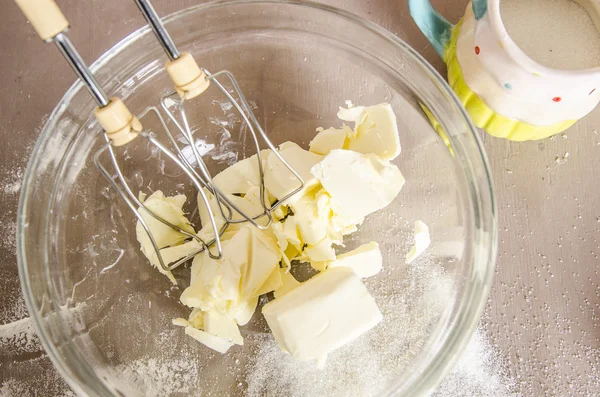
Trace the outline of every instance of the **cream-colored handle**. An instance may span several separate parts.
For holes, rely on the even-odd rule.
[[[34,28],[42,40],[46,41],[52,38],[69,27],[69,23],[59,8],[53,0],[15,0],[16,3],[26,17]]]
[[[180,97],[187,99],[193,98],[201,94],[209,87],[210,83],[206,75],[199,67],[192,55],[187,52],[182,52],[180,57],[167,63],[165,67],[175,85],[176,90]]]
[[[141,123],[128,109],[119,98],[112,98],[106,106],[96,108],[94,113],[97,119],[114,145],[121,146],[136,138],[142,129]],[[44,41],[55,39],[55,36],[67,29],[69,25],[61,11],[53,0],[14,0],[40,36]],[[94,87],[102,93],[102,97],[106,98],[84,62],[66,37],[60,42],[66,45],[62,49],[71,55],[67,58],[81,79],[90,87]],[[97,98],[98,103],[105,103],[106,99],[100,102]]]
[[[111,98],[109,104],[103,107],[97,107],[94,113],[97,120],[105,130],[107,137],[111,139],[113,145],[118,146],[122,146],[136,138],[142,129],[141,123],[129,110],[123,102],[118,98]]]

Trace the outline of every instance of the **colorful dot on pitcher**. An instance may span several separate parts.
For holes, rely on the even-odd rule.
[[[561,101],[563,99],[560,97],[555,97],[552,99],[554,102],[558,102],[557,103]]]
[[[479,46],[475,46],[475,51],[476,55],[479,55],[480,51],[480,47]]]
[[[532,75],[536,77],[541,77],[541,74],[537,73],[538,72],[533,72]]]
[[[593,91],[592,89],[588,95],[590,95],[596,91],[596,88],[593,89]]]
[[[512,85],[509,83],[505,83],[504,86],[506,89],[510,90],[512,89]]]

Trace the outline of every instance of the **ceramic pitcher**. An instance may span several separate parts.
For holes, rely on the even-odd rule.
[[[537,63],[525,54],[510,38],[500,17],[500,0],[474,0],[468,6],[463,17],[457,25],[452,25],[433,8],[428,0],[409,0],[410,13],[418,26],[448,66],[448,81],[476,125],[492,135],[518,141],[542,139],[565,130],[592,110],[600,100],[600,67],[583,70],[555,70]],[[600,5],[592,0],[575,1],[583,6],[596,23],[600,16]]]

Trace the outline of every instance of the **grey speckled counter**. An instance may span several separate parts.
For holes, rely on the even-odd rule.
[[[600,184],[597,179],[600,166],[600,108],[596,110],[566,133],[540,142],[515,143],[484,136],[497,190],[500,227],[500,241],[497,271],[493,292],[483,320],[489,338],[505,358],[506,371],[515,380],[517,391],[524,395],[591,396],[600,391],[600,278],[598,274],[600,247]],[[20,293],[15,256],[15,218],[21,177],[41,125],[74,78],[54,47],[42,45],[13,3],[5,0],[2,5],[0,76],[0,223],[0,324],[11,323],[11,329],[2,328],[0,338],[0,395],[33,395],[56,396],[70,393],[39,346],[29,322]],[[86,60],[91,61],[123,37],[144,24],[133,1],[58,0],[76,30],[72,37]],[[443,73],[445,67],[411,20],[405,0],[337,0],[327,2],[347,9],[383,26],[407,41]],[[439,0],[434,2],[443,14],[456,22],[466,6],[466,0]],[[193,0],[156,1],[157,8],[163,14],[196,4]]]

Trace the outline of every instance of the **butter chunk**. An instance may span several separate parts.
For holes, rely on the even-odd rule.
[[[246,325],[250,320],[254,314],[257,307],[259,296],[252,298],[241,303],[241,304],[237,305],[236,309],[231,312],[236,323],[241,326]]]
[[[336,259],[335,251],[332,245],[333,243],[331,239],[326,237],[315,245],[307,245],[302,254],[311,262],[315,262],[332,261]]]
[[[338,255],[336,260],[328,264],[328,268],[330,269],[338,267],[347,267],[351,269],[360,277],[364,278],[373,276],[380,272],[382,268],[382,255],[377,242],[370,242],[369,243],[362,245],[356,249],[346,253]]]
[[[350,269],[342,267],[328,270],[317,275],[264,306],[262,312],[266,320],[281,348],[299,361],[316,360],[359,337],[375,326],[382,320],[382,316],[374,300],[358,276]]]
[[[185,327],[185,333],[211,349],[223,354],[231,347],[235,344],[233,341],[227,339],[210,333],[203,330],[204,325],[203,321],[192,323],[192,318],[197,313],[200,315],[196,317],[201,318],[209,313],[203,313],[198,310],[194,310],[190,316],[190,321],[180,318],[172,320],[172,323],[177,326]],[[214,320],[213,322],[213,329],[219,328]],[[218,332],[225,333],[222,329],[218,329]],[[232,324],[237,328],[238,325]],[[242,338],[240,334],[238,338]],[[232,332],[235,334],[235,331],[229,331]]]
[[[282,278],[279,266],[272,271],[272,272],[265,282],[256,293],[257,296],[269,293],[278,289],[282,286]]]
[[[164,263],[167,266],[191,255],[200,253],[202,249],[202,244],[194,239],[182,244],[170,247],[160,249],[160,253]],[[154,250],[152,250],[151,255],[148,259],[153,266],[160,270],[162,270],[159,259]],[[176,280],[170,271],[168,272],[162,272],[176,285]]]
[[[256,153],[255,155],[239,161],[225,169],[213,177],[213,182],[219,189],[222,193],[231,194],[245,194],[253,187],[260,186],[260,176],[258,159]],[[261,159],[262,165],[266,164],[271,151],[269,149],[261,150]]]
[[[196,233],[184,213],[182,207],[186,200],[185,195],[178,195],[171,197],[167,197],[160,191],[156,191],[143,202],[144,206],[158,216],[185,231],[194,234]],[[159,249],[179,245],[190,237],[168,226],[156,219],[147,211],[140,207],[139,211]],[[165,271],[159,264],[155,249],[148,235],[139,220],[136,224],[136,235],[137,239],[140,244],[142,252],[159,271],[164,274],[174,283],[177,283],[170,271]],[[166,263],[167,265],[170,259],[178,256],[177,250],[186,251],[190,246],[184,248],[174,249],[164,254],[168,256]]]
[[[281,276],[282,284],[274,293],[275,298],[279,298],[297,287],[301,285],[301,282],[297,281],[295,277],[286,269],[279,269]]]
[[[277,221],[281,220],[286,217],[288,209],[289,208],[285,205],[280,205],[274,209],[273,212],[274,220],[278,220]]]
[[[234,320],[229,317],[214,311],[211,311],[204,313],[204,331],[208,333],[238,345],[243,345],[243,339],[239,330],[238,326]]]
[[[199,329],[203,329],[204,327],[204,313],[198,308],[194,309],[193,309],[189,316],[188,320],[187,320],[189,324],[195,328]]]
[[[222,354],[226,353],[230,347],[231,347],[235,344],[227,340],[210,334],[204,331],[194,328],[188,325],[185,329],[185,333],[211,349],[216,351]]]
[[[285,221],[273,222],[271,226],[271,229],[275,236],[278,244],[281,249],[285,251],[290,245],[294,247],[298,251],[302,249],[303,242],[300,236],[297,223],[295,216],[288,216]]]
[[[182,207],[186,200],[185,195],[178,195],[171,197],[167,197],[160,191],[156,191],[143,202],[144,206],[158,216],[187,232],[192,233],[196,233],[184,213]],[[184,234],[177,231],[156,219],[149,213],[144,208],[140,208],[139,211],[157,244],[159,249],[165,247],[179,244],[189,238]],[[141,245],[142,252],[147,256],[154,251],[153,247],[148,236],[139,220],[136,225],[136,232],[137,238]]]
[[[401,148],[396,117],[390,104],[386,103],[366,107],[362,106],[351,107],[347,109],[341,107],[337,115],[341,120],[355,122],[354,134],[345,144],[344,149],[352,150],[360,153],[369,154],[375,154],[386,160],[392,160],[400,154]]]
[[[185,304],[184,298],[188,298],[188,290],[198,290],[193,293],[193,298],[201,299],[207,296],[212,300],[219,300],[237,302],[240,297],[239,288],[242,271],[242,264],[231,259],[231,255],[237,251],[234,244],[243,240],[243,236],[238,237],[239,233],[231,239],[222,243],[223,251],[223,257],[219,260],[211,258],[207,255],[200,255],[195,257],[192,263],[190,288],[185,289],[180,300]],[[211,310],[211,306],[206,306],[195,304],[189,304],[190,307],[200,307],[205,311]]]
[[[246,255],[248,259],[242,268],[242,280],[240,286],[240,294],[243,299],[250,299],[271,291],[262,292],[265,291],[264,285],[275,270],[279,268],[279,263],[281,259],[281,254],[276,243],[262,232],[250,224],[244,228],[251,230],[251,237],[249,238],[248,251]],[[236,251],[239,248],[235,246]]]
[[[195,253],[202,249],[202,245],[197,239],[193,239],[177,246],[167,247],[160,250],[161,256],[165,264],[173,263],[187,256],[191,255]],[[159,266],[159,262],[155,252],[153,252],[153,256],[150,260],[155,266]]]
[[[264,215],[265,209],[260,203],[260,188],[256,187],[251,187],[243,198],[232,194],[225,194],[226,197],[243,212],[247,215],[253,218],[259,216],[254,220],[259,224],[266,224],[268,221],[268,216]],[[221,203],[221,208],[215,196],[204,188],[217,228],[219,233],[227,221],[222,215],[235,221],[244,219],[240,213],[223,200]],[[198,208],[202,226],[198,236],[203,239],[207,243],[214,239],[214,231],[210,219],[208,209],[198,194]],[[225,231],[221,236],[221,241],[229,239],[246,224],[245,222],[237,223],[229,223]],[[268,192],[265,192],[265,201],[267,201],[269,196]],[[229,214],[228,206],[232,210]],[[266,208],[271,206],[267,203]]]
[[[308,151],[291,142],[286,142],[280,146],[279,153],[300,176],[304,180],[304,185],[303,189],[285,201],[286,205],[292,203],[317,184],[316,180],[310,172],[312,166],[321,161],[323,156]],[[276,155],[271,154],[268,159],[264,177],[266,188],[276,199],[281,200],[287,195],[300,187],[300,182],[296,176],[286,167]]]
[[[293,217],[289,217],[285,220],[295,222],[303,242],[310,245],[314,245],[327,236],[330,225],[328,203],[321,203],[326,196],[320,195],[320,202],[314,195],[308,194],[303,196],[291,206],[294,213]]]
[[[390,204],[400,191],[405,181],[398,167],[373,154],[363,154],[348,150],[333,150],[320,162],[313,167],[311,171],[331,197],[331,207],[334,212],[340,213],[354,222],[360,222],[361,218]]]
[[[251,203],[260,208],[262,208],[260,201],[261,190],[260,186],[253,186],[245,193],[244,199],[248,200]],[[265,187],[263,195],[265,206],[267,208],[271,208],[271,205],[276,202],[276,198],[271,195]]]
[[[206,311],[215,310],[223,314],[233,313],[238,310],[237,306],[260,295],[261,290],[275,269],[279,267],[281,254],[277,244],[254,226],[246,224],[230,239],[223,242],[223,257],[219,260],[213,259],[206,255],[196,256],[192,264],[190,286],[182,293],[181,300],[185,305],[192,307],[199,307]]]
[[[182,318],[177,318],[172,320],[172,324],[176,326],[187,327],[194,327],[188,322],[189,321]]]
[[[414,225],[414,229],[415,235],[414,234],[415,243],[414,245],[406,256],[406,263],[409,264],[415,259],[419,256],[430,246],[431,240],[428,227],[423,221],[417,220]]]
[[[338,149],[343,149],[346,143],[348,136],[352,135],[353,131],[348,126],[344,125],[341,129],[331,128],[317,132],[317,134],[309,144],[309,151],[321,155],[327,155],[331,150]]]
[[[221,209],[219,203],[216,197],[205,189],[204,191],[207,197],[213,216],[218,227],[225,223],[225,218],[233,220],[244,220],[245,218],[225,201],[221,200]],[[253,196],[245,197],[241,197],[231,194],[225,194],[228,200],[240,210],[250,217],[258,216],[264,213],[264,209],[259,201],[253,201]],[[198,208],[202,226],[202,233],[207,236],[213,236],[211,223],[207,207],[199,194],[198,197]],[[237,223],[231,223],[227,229],[231,231],[236,231],[240,229],[243,224]],[[266,215],[256,219],[258,223],[267,221]],[[252,192],[254,188],[250,188],[249,191]],[[232,210],[230,214],[228,207]]]
[[[329,261],[310,261],[310,264],[312,268],[320,272],[327,270]]]
[[[172,323],[177,326],[188,327],[192,327],[198,329],[204,329],[204,313],[199,309],[194,309],[190,314],[188,320],[181,318],[172,319]]]

